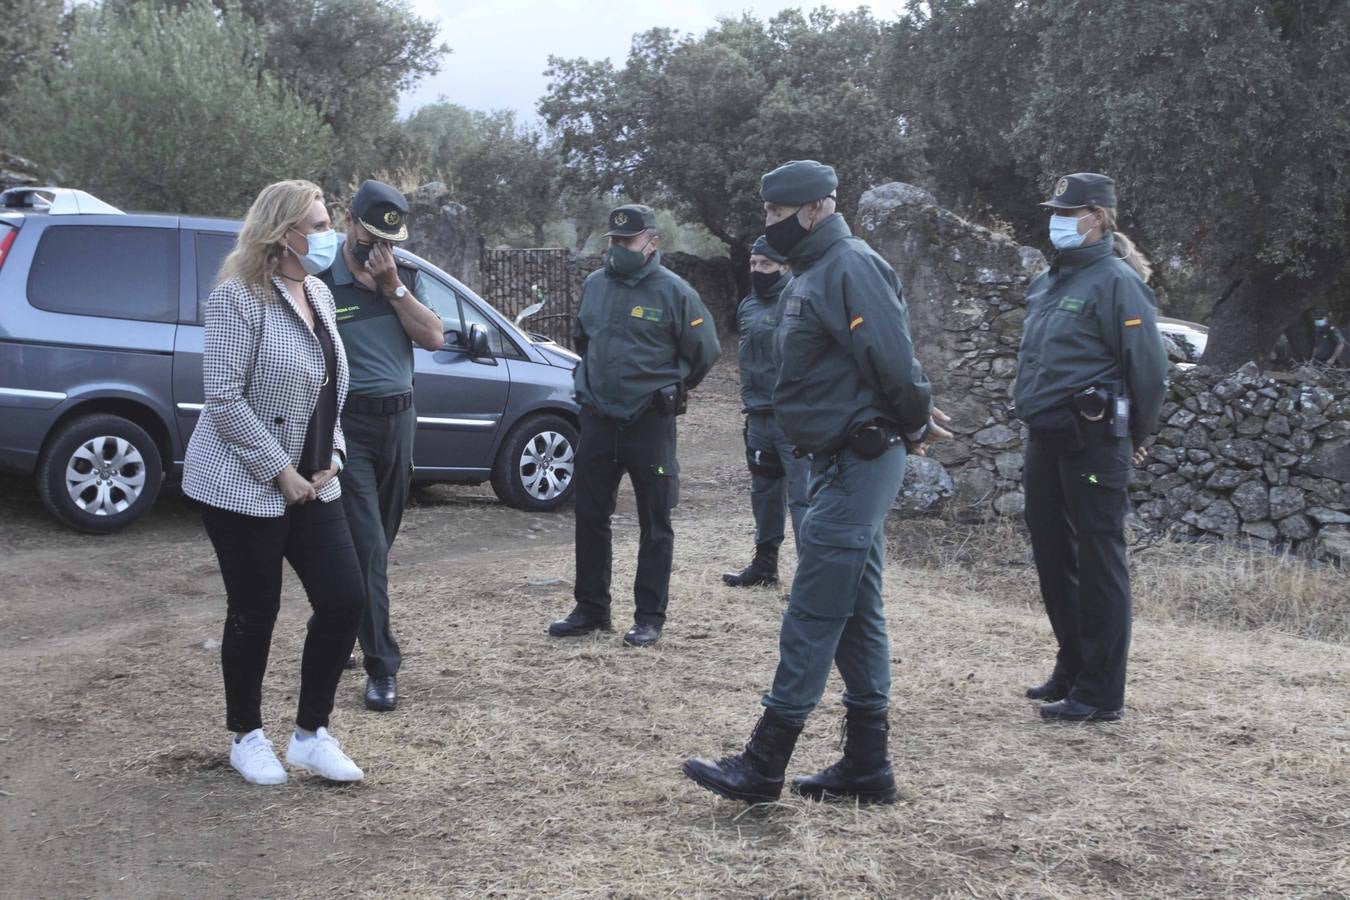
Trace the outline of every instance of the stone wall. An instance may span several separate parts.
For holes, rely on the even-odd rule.
[[[1047,265],[1040,252],[973,224],[938,206],[930,193],[895,182],[864,193],[855,230],[895,267],[905,288],[916,353],[934,385],[935,402],[953,418],[954,440],[935,445],[932,461],[915,460],[898,507],[908,514],[940,512],[966,519],[1022,514],[1025,500],[1020,485],[1024,426],[1007,414],[1025,310],[1025,287]],[[1350,560],[1350,374],[1307,369],[1293,375],[1263,376],[1253,363],[1234,373],[1172,368],[1170,390],[1150,462],[1135,471],[1131,495],[1142,523],[1177,534],[1248,538],[1298,548],[1316,539],[1331,553]]]
[[[407,196],[410,210],[409,239],[401,246],[436,265],[475,291],[481,292],[483,284],[481,264],[482,236],[465,207],[454,200],[448,188],[442,182],[431,182],[420,187]]]
[[[1148,464],[1135,470],[1131,485],[1138,516],[1150,524],[1184,535],[1244,536],[1294,547],[1319,535],[1328,546],[1350,551],[1350,373],[1307,368],[1292,374],[1263,375],[1253,362],[1230,374],[1203,367],[1184,372],[1174,369],[1162,421]]]

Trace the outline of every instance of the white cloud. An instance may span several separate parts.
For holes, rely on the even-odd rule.
[[[718,16],[735,16],[745,12],[767,19],[781,9],[826,6],[845,10],[867,5],[879,19],[891,20],[901,13],[905,0],[818,2],[799,4],[779,2],[727,2],[720,0],[676,3],[655,7],[644,4],[606,4],[576,0],[496,0],[492,2],[451,3],[444,0],[413,0],[414,11],[441,24],[441,37],[452,49],[437,75],[424,80],[401,99],[400,108],[404,115],[441,97],[471,109],[513,108],[526,117],[535,116],[535,103],[548,87],[543,73],[549,56],[625,59],[633,35],[659,25],[698,35],[714,25]]]

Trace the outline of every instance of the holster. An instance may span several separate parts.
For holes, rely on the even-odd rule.
[[[846,435],[846,445],[859,457],[866,460],[876,459],[901,441],[901,436],[895,427],[880,419],[855,425]]]
[[[652,407],[659,413],[665,415],[680,415],[687,411],[687,392],[682,383],[677,382],[659,389],[653,393]]]
[[[1083,449],[1085,445],[1081,417],[1073,407],[1068,405],[1061,405],[1030,416],[1025,421],[1031,436],[1036,440],[1055,445],[1066,451],[1073,452]]]

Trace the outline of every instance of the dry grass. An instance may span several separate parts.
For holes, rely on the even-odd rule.
[[[1307,610],[1323,572],[1294,576],[1255,560],[1239,565],[1189,549],[1141,548],[1136,556],[1139,602],[1126,721],[1114,726],[1043,725],[1020,691],[1050,667],[1053,641],[1039,606],[1023,539],[1012,529],[965,533],[924,522],[894,523],[886,590],[894,677],[892,747],[902,798],[893,808],[818,806],[792,798],[754,809],[713,797],[680,776],[685,756],[735,751],[748,736],[775,665],[782,591],[726,589],[717,577],[750,550],[750,520],[734,455],[699,460],[687,436],[715,437],[727,412],[709,405],[681,432],[688,454],[669,629],[653,650],[624,650],[616,635],[558,642],[542,635],[547,620],[568,609],[571,571],[566,518],[551,520],[529,546],[479,536],[510,515],[469,492],[433,496],[409,512],[410,537],[396,548],[394,604],[405,656],[399,712],[376,716],[359,709],[359,678],[344,678],[332,727],[368,775],[360,786],[330,788],[304,776],[267,791],[242,784],[225,765],[217,655],[199,644],[219,632],[218,610],[186,607],[180,595],[146,599],[145,617],[110,625],[103,650],[81,660],[53,653],[19,697],[1,751],[7,771],[36,771],[34,759],[51,761],[37,786],[45,801],[68,811],[6,846],[24,851],[0,862],[0,882],[19,895],[184,895],[482,897],[1345,897],[1350,894],[1350,710],[1350,651],[1332,616]],[[306,610],[291,582],[274,646],[264,713],[278,739],[292,713]],[[789,773],[809,771],[835,759],[841,685],[835,679],[800,742]],[[159,548],[163,568],[186,573],[183,591],[216,578],[193,544]],[[1252,608],[1274,609],[1273,590],[1305,598],[1278,615],[1216,616],[1210,598],[1250,594]],[[637,523],[626,513],[616,522],[616,597],[631,583]],[[427,532],[447,515],[468,523],[464,541],[439,546]],[[1315,641],[1275,631],[1316,620],[1336,641]],[[37,776],[3,783],[19,804]],[[1189,607],[1167,599],[1183,588],[1207,598]],[[1258,620],[1260,631],[1230,627]]]

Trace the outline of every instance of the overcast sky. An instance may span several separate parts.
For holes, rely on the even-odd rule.
[[[712,0],[673,0],[653,3],[583,0],[493,0],[489,2],[454,2],[450,0],[411,0],[419,15],[439,22],[442,38],[452,49],[437,75],[426,79],[401,99],[401,112],[405,115],[422,105],[443,99],[475,110],[512,108],[528,119],[536,116],[535,103],[548,86],[543,74],[548,56],[610,58],[618,65],[626,59],[632,35],[660,25],[698,36],[715,25],[718,17],[737,16],[746,11],[764,20],[782,9],[825,6],[845,10],[869,5],[875,17],[886,21],[899,16],[904,0],[817,0],[807,3]]]

